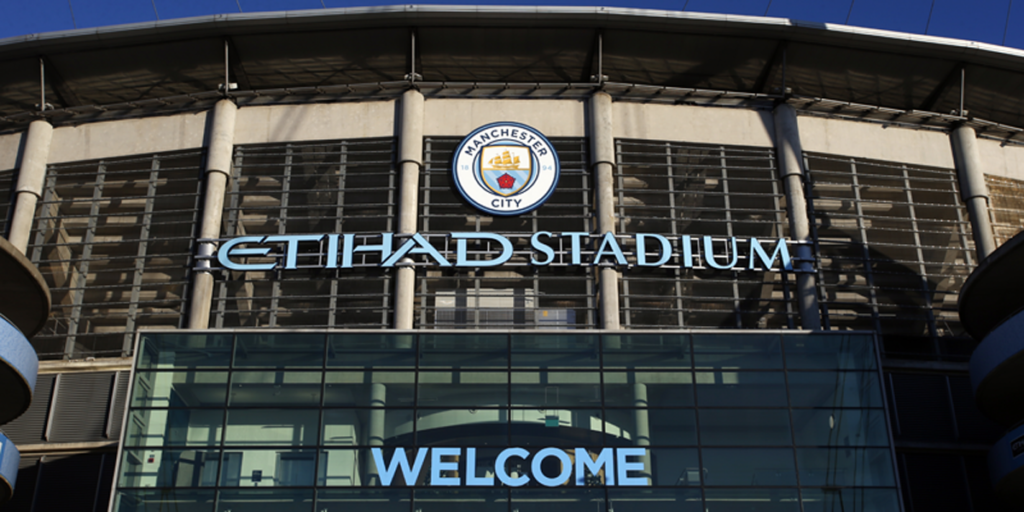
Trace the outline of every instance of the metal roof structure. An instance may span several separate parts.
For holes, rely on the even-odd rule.
[[[219,90],[226,76],[239,88],[230,92],[241,105],[394,96],[413,85],[429,96],[574,97],[600,88],[622,99],[725,105],[786,99],[805,111],[899,123],[941,127],[968,121],[983,135],[1024,140],[1024,52],[983,43],[786,19],[600,7],[397,6],[210,16],[32,35],[0,40],[0,132],[19,128],[42,115],[56,124],[72,124],[112,117],[161,114],[206,108],[225,93]]]

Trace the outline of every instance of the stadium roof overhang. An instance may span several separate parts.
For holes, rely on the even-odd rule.
[[[620,97],[654,101],[730,104],[787,99],[801,109],[845,116],[945,127],[966,120],[994,137],[1016,137],[1024,120],[1024,52],[982,43],[785,19],[599,7],[401,6],[222,15],[42,34],[0,40],[0,130],[15,128],[44,114],[58,124],[85,122],[112,116],[147,115],[202,108],[223,95],[218,89],[228,74],[240,104],[297,101],[322,101],[395,95],[414,84],[430,94],[514,97],[584,96],[598,87]],[[46,71],[45,96],[54,109],[40,115],[40,64]]]

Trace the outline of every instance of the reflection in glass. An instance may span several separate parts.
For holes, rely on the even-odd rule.
[[[322,368],[324,359],[324,344],[325,336],[321,334],[293,333],[263,333],[259,334],[240,334],[236,337],[234,367],[260,367],[283,368],[311,367]]]
[[[706,512],[797,512],[801,510],[796,489],[746,489],[705,489]]]
[[[609,407],[631,407],[636,406],[663,407],[693,406],[693,374],[687,371],[669,372],[660,372],[638,371],[636,372],[604,372],[605,405]],[[637,403],[638,398],[637,389],[638,384],[646,387],[646,404]]]
[[[451,446],[499,446],[508,444],[509,417],[511,413],[506,409],[465,408],[461,409],[421,409],[417,411],[416,440],[420,445]],[[398,426],[396,431],[404,433],[412,430],[412,422]],[[519,411],[511,411],[513,421],[524,414]],[[539,421],[543,422],[543,415]]]
[[[318,439],[320,410],[272,409],[237,409],[228,411],[224,440],[225,446],[264,445],[301,446],[315,445]]]
[[[700,489],[619,489],[613,488],[608,490],[609,508],[615,512],[704,512],[701,493]]]
[[[227,372],[216,371],[212,372],[141,372],[135,373],[135,384],[132,394],[132,407],[220,407],[225,403],[227,384]]]
[[[830,512],[834,511],[851,512],[900,512],[899,499],[895,489],[856,489],[852,488],[832,489],[805,489],[801,490],[804,512]]]
[[[802,410],[794,409],[792,412],[796,444],[808,446],[888,446],[888,438],[884,412],[880,409],[824,409]]]
[[[445,367],[456,368],[489,367],[507,368],[508,364],[508,335],[469,333],[471,334],[430,334],[419,335],[420,351],[420,359],[419,363],[421,367]]]
[[[313,504],[313,490],[287,489],[260,490],[256,489],[247,489],[243,490],[223,490],[219,492],[217,512],[310,512]]]
[[[622,438],[622,442],[614,444],[620,445],[637,444],[642,439],[655,446],[670,446],[693,445],[697,444],[695,415],[693,409],[605,409],[607,424],[619,427],[617,432],[609,428],[608,433],[609,438]],[[609,439],[610,444],[615,441]]]
[[[412,444],[413,409],[403,409],[363,408],[361,409],[327,409],[323,410],[322,444],[331,446],[376,445],[391,445],[403,443]]]
[[[145,409],[131,411],[128,418],[125,440],[125,446],[194,446],[215,445],[220,443],[224,417],[223,409]]]
[[[334,489],[317,490],[316,512],[408,512],[410,508],[410,491],[406,490]]]
[[[344,334],[332,334],[327,337],[327,367],[350,368],[415,367],[416,361],[416,354],[414,346],[415,334],[362,333],[348,333]]]
[[[232,340],[232,334],[150,334],[142,333],[141,337],[137,367],[139,369],[200,368],[226,368],[230,363]]]
[[[882,407],[882,398],[879,382],[879,375],[875,372],[833,371],[826,372],[789,372],[788,377],[791,401],[793,407]]]
[[[702,458],[706,472],[704,476],[706,485],[747,486],[796,486],[796,475],[792,448],[704,448],[702,451]]]
[[[691,365],[690,344],[689,335],[683,334],[607,334],[602,336],[603,354],[603,363],[605,367],[644,368],[684,368],[689,369]]]
[[[442,490],[419,489],[414,491],[415,507],[419,512],[508,512],[508,491],[499,489],[462,489]]]
[[[700,414],[701,442],[705,445],[720,446],[792,445],[789,411],[785,409],[701,409]]]
[[[895,480],[890,452],[887,448],[868,449],[836,447],[832,448],[797,448],[797,461],[801,483],[805,486],[857,486],[884,487],[895,486]]]
[[[765,334],[745,333],[741,334],[711,333],[707,334],[693,334],[694,364],[696,368],[733,369],[774,369],[783,367],[781,348],[781,337],[777,334]]]
[[[695,372],[695,384],[697,389],[698,405],[703,406],[744,407],[767,407],[778,406],[783,407],[788,405],[784,374],[780,372],[743,372],[722,370],[713,372]]]
[[[511,341],[512,359],[510,364],[514,367],[549,368],[588,367],[599,367],[598,335],[566,334],[536,334],[522,335],[514,334]]]
[[[697,449],[677,449],[655,448],[648,450],[650,454],[650,462],[652,469],[653,485],[660,486],[697,486],[701,485],[702,472]],[[643,462],[647,463],[648,459],[644,458]]]
[[[503,406],[508,405],[508,373],[504,371],[498,372],[468,371],[445,372],[433,371],[424,371],[419,373],[418,398],[420,406],[434,407],[457,406],[478,406],[482,407]]]
[[[229,406],[319,406],[321,386],[322,372],[270,371],[236,371],[232,374]]]
[[[844,335],[814,336],[784,335],[785,341],[786,363],[788,369],[845,369],[849,370],[872,369],[876,368],[873,336],[869,334],[842,334]]]
[[[317,464],[316,460],[317,452],[313,450],[283,449],[226,449],[222,457],[220,487],[277,487],[312,486],[315,480]]]
[[[164,489],[158,490],[142,490],[118,491],[113,511],[118,512],[164,512],[171,509],[177,512],[212,512],[214,505],[214,490]]]
[[[513,405],[526,406],[564,406],[601,407],[601,377],[599,372],[512,372],[511,377],[511,399]]]
[[[219,464],[220,452],[216,450],[137,450],[125,449],[122,457],[120,478],[117,484],[121,487],[211,487],[216,485]]]
[[[563,490],[531,489],[512,489],[511,494],[511,508],[520,512],[603,512],[605,508],[605,494],[603,489],[574,489],[570,488]]]
[[[410,371],[330,371],[325,374],[324,406],[357,406],[361,407],[374,406],[400,407],[413,405],[416,373]]]
[[[621,432],[622,426],[604,422],[600,409],[569,410],[565,409],[515,409],[511,411],[511,446],[599,446],[604,444],[605,432],[611,437],[633,437]]]

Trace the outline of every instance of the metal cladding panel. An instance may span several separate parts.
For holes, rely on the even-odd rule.
[[[124,409],[126,404],[130,382],[130,371],[121,371],[116,374],[114,387],[110,407],[107,409],[111,412],[108,416],[106,428],[106,438],[116,440],[120,439]]]
[[[29,408],[36,381],[36,377],[38,369],[38,359],[32,346],[20,330],[0,315],[0,389],[4,389],[4,398],[0,403],[0,424],[8,422],[19,416]]]
[[[112,388],[115,372],[98,372],[97,373],[67,374],[60,375],[61,381],[54,398],[53,424],[49,428],[49,441],[57,443],[101,441],[106,440],[106,430]]]
[[[44,442],[44,433],[51,401],[52,390],[56,374],[45,374],[38,377],[35,396],[29,409],[21,416],[12,422],[0,427],[12,440],[19,444],[32,444]]]

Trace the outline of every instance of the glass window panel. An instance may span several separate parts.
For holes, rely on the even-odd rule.
[[[807,446],[888,446],[888,433],[883,409],[829,409],[797,410],[792,411],[796,444]]]
[[[237,409],[228,411],[224,442],[226,446],[265,445],[316,445],[318,439],[320,410],[272,409]]]
[[[833,489],[805,489],[801,490],[804,512],[830,512],[834,511],[851,512],[900,512],[899,498],[895,489],[871,489],[855,488]]]
[[[148,409],[144,410],[132,410],[129,414],[125,439],[125,446],[192,446],[215,445],[220,443],[224,417],[223,409]]]
[[[225,404],[227,385],[227,372],[159,372],[137,371],[135,375],[135,384],[132,396],[132,407],[221,407]]]
[[[313,367],[319,368],[323,366],[325,336],[321,334],[287,333],[268,333],[264,334],[239,334],[236,338],[234,367],[265,367],[280,368]]]
[[[848,487],[852,486],[873,487],[895,487],[895,481],[891,454],[888,448],[856,448],[835,447],[831,448],[797,448],[797,463],[802,486],[812,486]]]
[[[413,420],[414,416],[412,409],[394,409],[374,408],[372,409],[327,409],[323,411],[322,443],[326,445],[350,446],[355,445],[392,445],[412,443]]]
[[[687,371],[667,372],[610,372],[603,373],[605,406],[614,407],[644,405],[655,407],[671,407],[694,406],[693,374]]]
[[[507,409],[443,409],[437,410],[423,409],[417,410],[416,440],[419,445],[448,446],[505,446],[508,441],[508,423],[509,413]],[[517,415],[514,410],[512,414],[514,419]]]
[[[419,375],[418,390],[418,405],[422,407],[470,406],[489,407],[507,405],[509,396],[508,373],[504,371],[498,372],[465,371],[453,372],[421,371]]]
[[[495,367],[506,368],[508,364],[508,336],[493,334],[424,334],[420,335],[420,357],[419,366],[424,367],[436,366],[445,367]]]
[[[214,507],[214,490],[161,489],[159,490],[144,490],[118,491],[113,509],[116,512],[164,512],[171,509],[177,512],[211,512]]]
[[[317,450],[281,449],[250,449],[238,450],[226,449],[222,454],[220,487],[282,487],[313,486],[316,477],[317,459]]]
[[[393,407],[412,406],[415,394],[415,372],[390,371],[338,372],[328,371],[325,376],[324,406],[354,406],[365,407],[375,405]]]
[[[171,368],[228,367],[230,363],[232,340],[232,334],[150,334],[142,333],[141,337],[137,369],[167,369]]]
[[[511,377],[511,398],[513,406],[570,406],[593,407],[601,405],[601,375],[596,372],[512,372]]]
[[[414,367],[416,363],[416,357],[414,340],[415,334],[349,334],[332,334],[327,336],[328,350],[327,367],[369,368],[392,367]]]
[[[219,465],[220,452],[216,450],[138,450],[126,449],[123,454],[118,485],[122,487],[212,487],[216,485]]]
[[[603,363],[605,367],[625,367],[632,368],[653,367],[690,368],[692,364],[689,335],[679,334],[610,334],[602,336],[603,356]]]
[[[613,437],[619,428],[617,425],[605,424],[600,410],[594,409],[573,410],[561,409],[514,409],[510,411],[511,417],[511,446],[599,446],[604,444],[604,431],[609,432]]]
[[[658,409],[638,408],[636,409],[606,409],[606,431],[610,443],[630,445],[646,441],[655,446],[697,445],[695,414],[692,409]],[[646,432],[638,431],[637,425],[646,426]]]
[[[701,450],[705,470],[705,485],[720,486],[738,485],[747,486],[796,486],[796,474],[792,448],[705,448]]]
[[[345,489],[325,489],[317,491],[316,512],[410,512],[410,490]]]
[[[771,369],[783,367],[780,336],[776,334],[756,334],[752,333],[734,334],[723,334],[693,334],[694,358],[694,363],[697,368],[734,369]]]
[[[313,502],[313,490],[291,489],[260,490],[254,489],[246,489],[244,490],[223,490],[218,493],[217,512],[238,512],[243,510],[247,512],[312,512]]]
[[[785,378],[783,372],[743,372],[722,370],[713,372],[696,372],[695,377],[697,391],[698,403],[701,407],[712,406],[749,406],[756,407],[787,406],[788,402],[785,389]]]
[[[792,445],[789,413],[788,409],[701,409],[700,417],[701,443],[705,445],[729,446]]]
[[[599,489],[563,489],[556,490],[540,489],[512,489],[511,494],[512,508],[521,512],[603,512],[606,507],[605,492]]]
[[[350,449],[332,449],[330,450],[322,450],[319,455],[318,466],[317,486],[336,487],[351,487],[381,485],[377,476],[379,471],[374,464],[370,450]],[[369,475],[364,467],[369,469]],[[386,460],[391,461],[390,455]]]
[[[843,369],[852,370],[876,368],[873,336],[867,334],[823,335],[784,335],[787,369]]]
[[[794,372],[787,373],[792,407],[883,407],[882,397],[878,372],[837,371],[819,372]]]
[[[473,489],[441,490],[419,489],[414,491],[415,509],[420,512],[508,512],[508,491],[499,489]]]
[[[513,367],[553,368],[566,367],[599,367],[598,335],[564,334],[548,334],[540,335],[512,335],[512,359],[511,363]]]
[[[229,406],[320,406],[322,372],[268,371],[234,371],[232,377]]]
[[[617,489],[608,489],[609,508],[615,512],[704,512],[701,491],[697,489]]]
[[[796,489],[746,489],[705,489],[706,512],[797,512],[801,511]]]
[[[635,459],[631,461],[643,462],[646,467],[651,467],[652,484],[656,486],[699,486],[701,482],[701,475],[699,458],[697,449],[677,449],[656,448],[647,450],[649,455],[639,460]],[[634,473],[629,476],[639,476]]]

